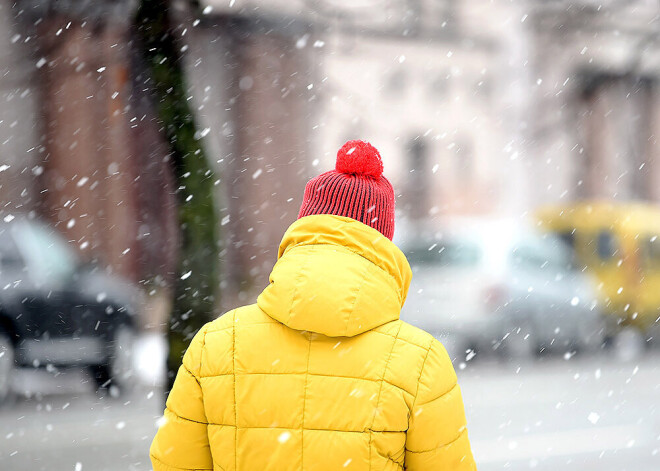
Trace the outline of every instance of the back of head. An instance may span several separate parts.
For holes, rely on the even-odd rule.
[[[369,143],[358,140],[352,140],[344,144],[338,151],[335,170],[328,171],[310,180],[306,186],[298,218],[311,215],[326,214],[348,217],[361,222],[377,230],[391,240],[394,233],[395,200],[392,185],[383,175],[383,164],[378,150]]]

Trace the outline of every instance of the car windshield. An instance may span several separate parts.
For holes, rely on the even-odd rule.
[[[555,273],[567,271],[572,269],[572,261],[569,250],[565,243],[559,238],[543,235],[545,236],[531,236],[520,241],[512,248],[510,258],[513,266],[522,269],[542,270]]]
[[[606,230],[602,230],[597,234],[596,241],[596,252],[600,260],[605,261],[612,259],[616,254],[618,250],[617,247],[617,242],[614,236],[610,231]]]
[[[643,242],[641,243],[642,251],[642,255],[646,264],[655,267],[660,266],[660,239],[658,239],[658,236],[653,235],[653,236],[642,238]]]
[[[409,250],[406,254],[409,262],[412,266],[451,266],[472,267],[478,265],[482,258],[482,250],[475,243],[468,241],[461,242],[455,241],[444,241],[436,243],[429,243],[427,246],[421,245],[414,249]]]
[[[3,229],[0,233],[0,271],[7,269],[14,269],[21,268],[23,264],[17,248],[13,240],[7,231]]]
[[[52,232],[39,225],[30,223],[22,225],[19,232],[17,241],[21,246],[25,257],[30,263],[31,271],[38,280],[63,281],[69,278],[75,270],[77,263],[77,259],[66,243]]]

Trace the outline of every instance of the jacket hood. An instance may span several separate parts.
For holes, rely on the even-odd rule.
[[[314,332],[333,337],[346,336],[355,336],[398,318],[406,298],[412,275],[410,267],[403,253],[387,238],[375,229],[350,218],[330,215],[314,215],[300,218],[288,228],[279,247],[278,258],[269,279],[271,284],[258,296],[257,304],[266,314],[293,329]]]

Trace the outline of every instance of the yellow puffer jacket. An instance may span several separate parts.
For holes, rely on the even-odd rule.
[[[150,450],[154,470],[284,471],[289,470],[472,470],[476,468],[471,454],[462,399],[452,365],[442,345],[426,333],[397,319],[410,283],[411,271],[403,253],[379,232],[352,219],[335,216],[318,215],[301,218],[286,231],[268,286],[255,304],[237,309],[208,324],[193,338],[168,399],[163,424],[159,429]]]

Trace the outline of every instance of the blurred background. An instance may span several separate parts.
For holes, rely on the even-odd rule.
[[[168,390],[186,345],[200,326],[234,306],[253,302],[266,285],[283,231],[296,219],[306,180],[334,167],[335,151],[348,139],[365,139],[381,150],[386,174],[397,192],[396,241],[411,261],[415,278],[401,318],[432,332],[449,349],[463,389],[473,450],[480,469],[660,470],[660,239],[660,4],[655,0],[525,0],[498,2],[483,0],[0,0],[0,422],[0,463],[7,470],[148,470],[148,452]]]

